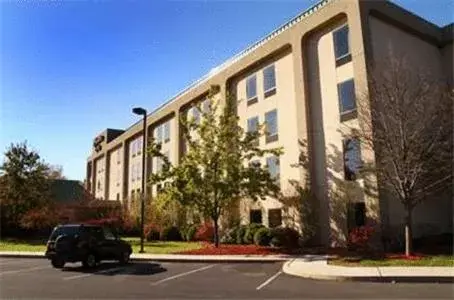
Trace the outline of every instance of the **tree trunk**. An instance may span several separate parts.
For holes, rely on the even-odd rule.
[[[219,233],[218,218],[213,218],[214,228],[214,243],[216,248],[220,247],[219,246]]]
[[[410,208],[406,208],[405,227],[405,254],[406,256],[410,256],[412,253],[412,237],[413,239],[412,230],[412,209]]]

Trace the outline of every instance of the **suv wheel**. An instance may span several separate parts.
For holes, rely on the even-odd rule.
[[[62,258],[56,257],[54,258],[52,258],[51,263],[54,268],[60,269],[64,267],[65,262]]]
[[[120,254],[119,262],[122,264],[127,264],[129,262],[130,258],[130,253],[127,251],[125,251]]]
[[[90,252],[82,262],[83,266],[83,267],[88,268],[94,268],[96,266],[97,262],[95,255],[91,253]]]

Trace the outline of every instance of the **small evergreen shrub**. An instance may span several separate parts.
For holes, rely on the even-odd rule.
[[[271,239],[270,244],[275,247],[294,248],[298,247],[298,243],[299,241],[300,235],[295,229],[287,227],[278,227],[271,230]]]
[[[237,242],[237,236],[238,226],[234,227],[233,227],[227,230],[221,238],[221,243],[224,244],[236,244]]]
[[[238,227],[236,233],[236,244],[244,244],[244,236],[248,226],[242,225]]]
[[[252,223],[247,226],[247,227],[244,234],[243,241],[244,244],[253,244],[254,242],[254,236],[257,231],[258,230],[265,227],[262,224]]]
[[[263,227],[264,228],[260,228],[255,232],[254,237],[254,244],[258,246],[268,246],[270,245],[271,237],[271,231],[269,228]]]
[[[181,241],[182,239],[180,231],[176,226],[170,226],[163,229],[161,236],[162,240],[167,241]]]

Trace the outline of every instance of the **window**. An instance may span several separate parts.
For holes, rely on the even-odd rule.
[[[133,189],[131,192],[131,199],[134,200],[135,200],[135,192]]]
[[[247,122],[247,132],[252,133],[257,131],[258,129],[259,121],[258,117],[251,117],[253,118],[249,118]],[[259,145],[259,140],[258,138],[253,142],[257,145]]]
[[[117,164],[120,164],[121,162],[121,152],[119,148],[116,152],[116,156]]]
[[[136,142],[135,140],[131,142],[131,152],[133,158],[136,154]]]
[[[359,171],[361,167],[361,158],[360,143],[357,138],[353,138],[349,139],[345,139],[343,142],[343,148],[344,170],[344,176],[345,180],[353,181],[357,179]]]
[[[116,200],[119,201],[120,199],[120,195],[118,192],[116,195]]]
[[[141,162],[136,165],[136,170],[137,174],[136,176],[137,180],[141,180],[142,176],[142,166]]]
[[[350,232],[353,228],[357,227],[366,225],[366,210],[365,203],[359,202],[361,203],[349,203],[348,208],[348,229]]]
[[[248,106],[249,105],[256,103],[258,100],[257,96],[257,92],[256,75],[254,75],[246,79],[246,94]]]
[[[159,126],[155,128],[154,134],[155,142],[159,144],[160,143],[162,143],[163,134],[162,129],[164,129],[160,126]]]
[[[141,137],[136,140],[137,142],[137,155],[140,155],[142,151],[143,143],[143,138]]]
[[[156,190],[158,195],[159,193],[160,195],[160,193],[162,189],[162,185],[161,184],[157,184]]]
[[[164,122],[163,126],[164,130],[163,128],[164,134],[164,141],[165,143],[170,141],[170,121],[169,121],[165,123]]]
[[[210,99],[205,99],[202,103],[202,110],[204,113],[208,113],[210,109]]]
[[[273,110],[269,112],[268,111],[265,115],[266,133],[266,143],[268,143],[273,142],[278,140],[278,133],[277,114],[277,110]]]
[[[253,209],[255,210],[250,210],[250,223],[253,223],[262,224],[262,213],[260,209]]]
[[[119,169],[117,170],[116,181],[116,186],[119,186],[120,185],[121,177],[121,169]]]
[[[348,80],[338,84],[338,94],[339,100],[340,114],[342,115],[356,110],[355,91],[354,81],[355,80],[352,79]]]
[[[334,53],[335,51],[336,66],[339,66],[350,61],[351,61],[351,57],[349,43],[349,29],[347,25],[345,25],[340,28],[334,31],[333,33]]]
[[[276,181],[276,184],[280,185],[280,165],[279,158],[275,156],[270,156],[272,157],[268,157],[266,160],[267,167],[271,177],[272,178]]]
[[[275,67],[276,66],[272,65],[263,70],[263,82],[264,88],[265,98],[272,95],[276,93],[276,84],[275,71]]]
[[[136,168],[135,164],[132,164],[131,169],[131,179],[133,183],[135,180],[136,172]]]
[[[192,109],[192,116],[195,123],[198,124],[200,123],[200,112],[198,108],[199,107],[194,106]]]
[[[107,240],[114,240],[116,239],[114,234],[113,234],[109,228],[103,227],[104,238]]]
[[[268,212],[268,226],[271,228],[277,227],[281,225],[282,225],[282,210],[280,209],[269,209]]]

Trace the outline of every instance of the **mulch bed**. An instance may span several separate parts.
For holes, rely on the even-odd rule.
[[[202,248],[198,249],[178,252],[178,254],[203,255],[266,255],[289,254],[294,254],[295,250],[285,249],[281,248],[267,247],[252,245],[239,245],[221,244],[217,249],[214,244],[208,243],[204,243]]]

